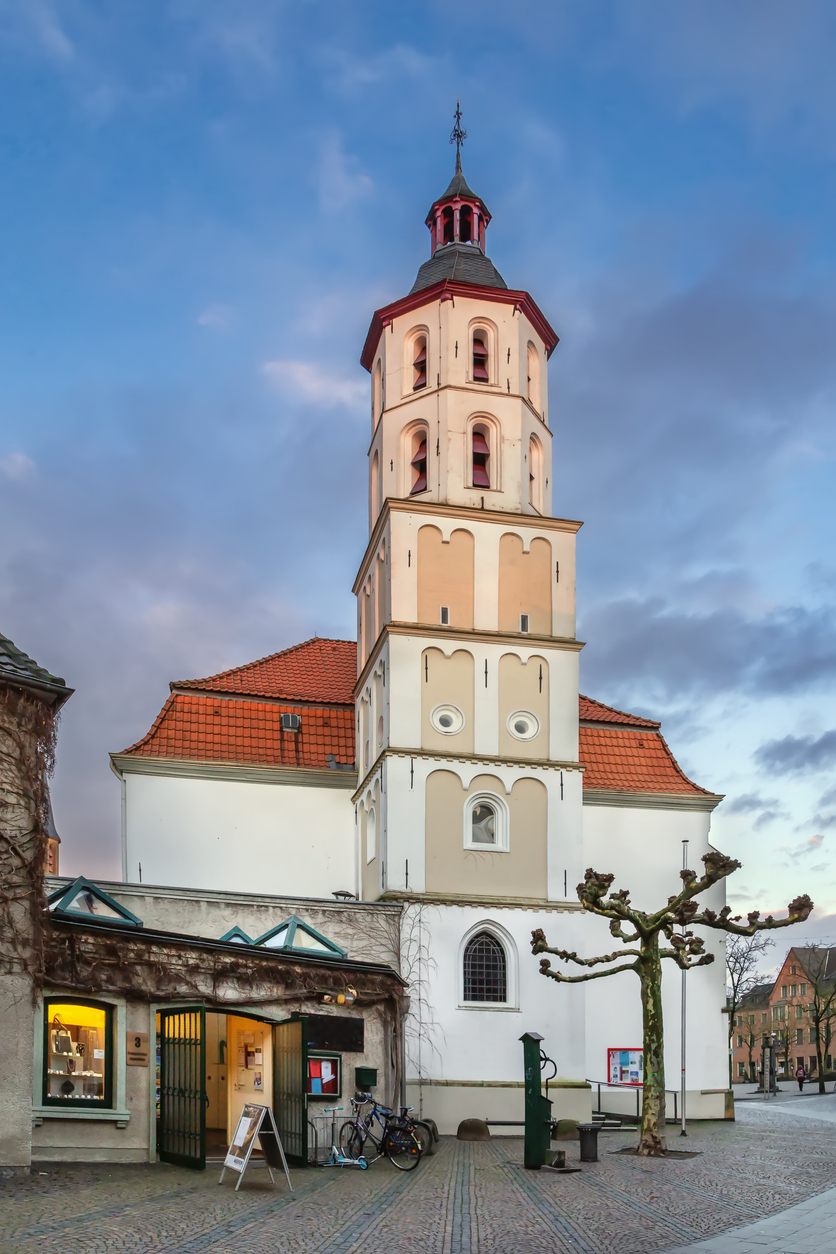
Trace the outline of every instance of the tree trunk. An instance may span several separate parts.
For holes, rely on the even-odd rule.
[[[821,1027],[817,1023],[816,1028],[816,1039],[815,1043],[816,1047],[817,1065],[818,1090],[821,1095],[826,1092],[824,1076],[824,1062],[821,1037]]]
[[[667,1151],[665,1136],[665,1102],[664,1035],[661,988],[662,972],[658,932],[649,937],[642,938],[639,964],[643,1018],[644,1086],[640,1137],[637,1153],[641,1156],[663,1156]]]

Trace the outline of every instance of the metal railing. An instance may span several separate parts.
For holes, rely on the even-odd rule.
[[[597,1087],[597,1108],[593,1113],[609,1115],[615,1118],[632,1121],[640,1123],[644,1086],[623,1082],[615,1082],[595,1080],[587,1078],[585,1082]],[[603,1110],[601,1103],[602,1095],[602,1089],[625,1089],[635,1091],[636,1101],[636,1109],[635,1116],[621,1112]],[[677,1090],[671,1090],[665,1089],[666,1104],[666,1122],[678,1122],[678,1108],[679,1094]],[[672,1120],[667,1114],[667,1098],[670,1093],[673,1097],[673,1113]]]

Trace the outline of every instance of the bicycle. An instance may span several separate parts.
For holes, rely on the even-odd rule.
[[[388,1108],[379,1105],[370,1094],[360,1094],[350,1100],[354,1113],[354,1119],[344,1123],[340,1131],[339,1143],[341,1154],[356,1161],[363,1157],[370,1163],[384,1156],[398,1169],[408,1171],[418,1166],[422,1156],[423,1149],[412,1122],[408,1117],[409,1108],[403,1107],[398,1115]],[[376,1154],[371,1160],[366,1152],[366,1144],[369,1140],[375,1148]],[[361,1113],[364,1106],[372,1107],[365,1114]]]

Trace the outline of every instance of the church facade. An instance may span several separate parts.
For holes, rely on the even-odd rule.
[[[551,942],[587,955],[613,948],[607,927],[581,911],[574,888],[588,866],[614,874],[642,908],[661,904],[677,889],[685,844],[691,867],[709,850],[710,814],[721,798],[690,781],[675,762],[657,724],[579,695],[575,605],[575,538],[581,523],[552,516],[554,426],[549,414],[547,365],[559,339],[529,293],[508,287],[486,253],[487,205],[467,186],[458,159],[455,177],[427,214],[432,249],[409,294],[374,313],[361,359],[370,376],[369,542],[356,577],[357,642],[316,639],[207,679],[176,682],[149,734],[111,760],[123,790],[123,880],[127,884],[291,898],[295,914],[315,913],[325,899],[401,908],[395,959],[411,1000],[404,1030],[406,1098],[448,1133],[466,1116],[509,1123],[522,1118],[521,1033],[536,1030],[558,1069],[556,1115],[588,1118],[593,1085],[610,1082],[622,1054],[640,1060],[641,1018],[638,983],[629,973],[588,985],[556,986],[540,977],[529,944],[532,928],[542,928]],[[688,1112],[691,1117],[724,1117],[728,1071],[722,940],[706,938],[716,962],[688,973]],[[670,1090],[679,1084],[679,971],[671,968],[664,987]],[[613,1091],[609,1109],[634,1101]],[[722,883],[708,905],[724,906]]]

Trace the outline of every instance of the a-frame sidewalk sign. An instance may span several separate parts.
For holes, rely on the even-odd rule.
[[[271,1107],[252,1104],[245,1104],[225,1159],[219,1182],[222,1183],[227,1168],[240,1174],[235,1189],[239,1188],[249,1162],[257,1135],[270,1176],[271,1183],[275,1183],[273,1168],[284,1170],[289,1189],[293,1191],[285,1155],[273,1113]]]

